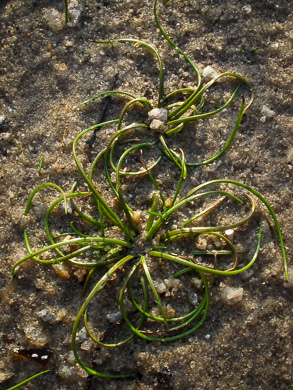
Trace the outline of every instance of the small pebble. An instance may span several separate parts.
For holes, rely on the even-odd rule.
[[[121,317],[121,312],[119,311],[115,313],[111,313],[106,315],[106,319],[111,323],[113,323],[120,319]]]
[[[191,285],[198,289],[200,289],[202,286],[202,280],[199,278],[195,277],[191,279]]]
[[[64,26],[64,16],[59,12],[55,9],[52,8],[52,9],[47,10],[44,15],[44,19],[49,29],[53,31],[53,32],[57,32],[62,30]]]
[[[83,10],[83,9],[79,1],[75,0],[71,0],[68,6],[68,10],[69,16],[68,26],[73,27],[78,27],[80,22],[81,17]]]
[[[212,237],[213,245],[218,249],[222,247],[223,243],[219,237],[213,236]]]
[[[70,278],[70,271],[68,267],[64,264],[62,263],[58,264],[53,264],[52,267],[54,270],[61,278],[68,279]]]
[[[203,76],[207,81],[212,79],[218,75],[218,72],[213,68],[211,67],[213,66],[208,66],[205,68],[204,69],[202,74]]]
[[[164,293],[167,289],[167,287],[164,282],[163,282],[159,280],[158,281],[154,281],[154,285],[158,293],[160,294]]]
[[[43,347],[47,344],[49,343],[50,339],[40,328],[32,326],[30,326],[26,328],[25,327],[24,331],[26,338],[27,341],[31,344],[39,348]]]
[[[80,348],[85,351],[89,351],[94,349],[95,345],[96,344],[92,341],[94,340],[89,339],[85,341],[81,344]]]
[[[199,235],[196,240],[196,248],[200,250],[206,250],[207,248],[208,243],[206,237],[202,235]]]
[[[222,291],[222,295],[221,293],[223,300],[230,305],[232,305],[239,302],[243,299],[243,295],[244,291],[242,287],[236,288],[227,286],[226,285]]]
[[[59,368],[58,369],[56,373],[62,380],[73,383],[73,382],[77,382],[78,378],[76,367],[68,367],[64,365],[63,365]]]
[[[56,318],[55,314],[46,309],[44,309],[37,313],[37,316],[43,320],[43,321],[47,323],[52,324],[56,322]]]
[[[2,382],[6,381],[10,379],[14,376],[14,373],[12,372],[0,372],[0,382]]]
[[[72,41],[66,41],[65,43],[65,47],[69,48],[74,46],[74,42]]]
[[[142,215],[142,211],[140,210],[136,210],[138,211],[135,211],[132,217],[133,221],[137,224],[139,224],[141,220]]]
[[[12,44],[16,42],[17,42],[17,36],[12,36],[8,38],[7,37],[7,42],[10,44]]]
[[[263,105],[261,110],[261,114],[267,118],[273,118],[275,115],[275,111],[271,110],[270,108],[265,105]]]
[[[229,229],[225,231],[225,235],[230,241],[233,240],[234,236],[234,231],[233,229]]]
[[[148,116],[150,120],[158,120],[165,123],[167,121],[168,117],[168,112],[166,109],[162,108],[155,108],[148,112]]]
[[[85,327],[81,328],[79,332],[77,334],[76,339],[79,343],[83,343],[84,341],[88,340],[88,335],[87,331]]]
[[[197,306],[198,302],[198,295],[195,293],[188,292],[188,298],[190,302],[191,303],[195,306]]]
[[[165,314],[166,318],[171,319],[169,318],[174,318],[176,314],[176,313],[175,309],[171,307],[172,306],[168,304],[164,311],[165,311]]]
[[[80,268],[78,270],[74,272],[74,274],[78,280],[79,283],[83,282],[86,277],[87,273],[87,270]]]
[[[164,122],[161,121],[157,119],[155,119],[151,122],[150,127],[151,129],[155,131],[160,133],[164,133],[166,131],[166,127],[164,123]]]
[[[242,9],[246,14],[250,14],[252,12],[252,8],[249,4],[244,6],[243,5]]]
[[[65,63],[61,63],[59,66],[59,71],[63,71],[67,70],[67,67]]]

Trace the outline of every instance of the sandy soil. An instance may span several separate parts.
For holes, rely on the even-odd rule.
[[[6,389],[44,368],[33,360],[22,361],[10,352],[15,348],[48,348],[54,352],[47,367],[52,371],[26,385],[27,389],[125,389],[293,389],[292,322],[292,284],[285,283],[281,252],[273,223],[262,205],[258,204],[258,214],[263,213],[266,217],[260,257],[250,273],[233,278],[217,278],[211,295],[211,307],[205,323],[197,332],[179,341],[163,344],[134,341],[117,352],[101,351],[96,360],[96,367],[104,372],[125,373],[130,367],[135,374],[134,379],[113,380],[87,379],[87,374],[77,366],[71,351],[70,338],[74,319],[83,301],[80,277],[73,268],[58,269],[37,264],[33,260],[23,264],[13,280],[10,272],[14,263],[26,255],[22,231],[24,226],[23,214],[28,197],[34,188],[45,182],[54,182],[68,192],[76,179],[81,180],[72,157],[72,142],[80,131],[96,123],[103,105],[99,100],[86,108],[76,109],[77,104],[110,88],[114,75],[118,73],[117,88],[154,101],[158,98],[158,68],[153,55],[141,48],[130,45],[97,45],[92,39],[136,38],[154,45],[162,57],[165,69],[165,89],[167,93],[179,88],[194,86],[194,75],[189,66],[163,39],[154,22],[151,0],[131,0],[71,1],[71,20],[68,26],[64,26],[64,5],[62,0],[2,0],[0,4],[0,160],[0,216],[0,247],[1,334],[0,389]],[[170,0],[167,6],[158,6],[161,23],[178,45],[197,65],[201,73],[210,65],[216,72],[234,72],[246,77],[253,85],[255,99],[244,119],[229,150],[215,163],[202,167],[190,168],[180,196],[199,183],[215,179],[234,179],[247,184],[263,194],[275,211],[282,229],[288,257],[289,274],[293,275],[292,260],[292,210],[293,118],[292,113],[293,15],[289,0],[229,1]],[[217,151],[229,134],[236,111],[190,126],[170,141],[173,147],[183,147],[188,159],[209,157]],[[36,199],[29,221],[31,243],[36,249],[46,244],[43,217],[47,207],[58,195],[48,188]],[[99,140],[91,150],[85,143],[79,143],[79,157],[86,168],[114,132],[113,126],[99,132]],[[176,187],[178,173],[169,161],[164,160],[158,174],[167,197]],[[134,196],[131,203],[143,208],[151,190],[150,184],[142,181],[127,188]],[[108,290],[96,304],[96,316],[103,318],[117,311]],[[244,288],[243,300],[230,306],[222,293],[226,286]],[[256,225],[254,221],[243,236],[243,247],[249,257],[255,245]],[[112,100],[106,115],[107,120],[118,118],[126,100],[121,98]],[[146,120],[146,112],[139,107],[125,121]],[[225,87],[223,82],[210,98],[216,106]],[[54,223],[54,230],[61,232],[64,221],[60,210]],[[80,334],[85,354],[93,356],[92,346],[87,344],[87,338]],[[102,175],[97,181],[109,202],[108,190],[102,186]],[[57,11],[55,25],[49,23],[52,10]],[[39,173],[42,152],[44,156],[43,167]]]

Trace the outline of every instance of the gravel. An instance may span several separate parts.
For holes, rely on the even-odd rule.
[[[34,188],[45,182],[54,182],[68,192],[76,179],[81,180],[72,157],[72,142],[79,132],[97,122],[103,105],[99,99],[87,107],[77,108],[79,103],[109,89],[114,76],[118,73],[117,88],[151,100],[154,104],[158,98],[159,72],[154,57],[144,49],[127,44],[99,45],[93,39],[136,38],[146,41],[158,49],[164,62],[167,94],[176,89],[194,86],[194,75],[185,60],[163,40],[155,25],[152,11],[153,1],[123,0],[99,1],[69,0],[70,12],[68,26],[64,21],[64,3],[59,0],[5,0],[0,3],[0,32],[1,50],[0,73],[0,243],[1,250],[0,275],[1,311],[0,340],[0,389],[6,389],[45,368],[34,361],[18,359],[12,352],[15,348],[47,348],[54,353],[48,364],[50,373],[36,379],[27,385],[27,389],[51,388],[61,390],[90,389],[219,389],[292,389],[293,377],[292,334],[292,283],[285,283],[281,252],[273,224],[262,205],[258,204],[258,213],[263,212],[265,216],[261,253],[251,273],[233,278],[216,278],[211,297],[211,307],[206,321],[194,334],[172,343],[148,343],[136,340],[116,351],[100,349],[97,353],[86,334],[79,333],[82,353],[103,372],[125,373],[133,370],[136,374],[134,379],[110,380],[95,378],[89,381],[85,372],[76,363],[71,351],[71,333],[74,320],[83,302],[82,287],[83,275],[68,265],[43,266],[32,261],[22,264],[13,280],[10,272],[14,263],[26,255],[22,231],[25,225],[29,227],[29,236],[34,249],[46,244],[43,220],[45,210],[58,195],[55,190],[48,188],[40,192],[27,218],[23,218],[26,201]],[[255,100],[247,112],[230,148],[221,158],[211,165],[188,169],[188,177],[183,185],[183,193],[198,184],[208,180],[228,178],[246,183],[264,195],[275,211],[282,229],[288,257],[289,276],[293,274],[292,257],[293,248],[292,225],[293,107],[292,103],[293,59],[293,16],[287,0],[265,0],[245,2],[243,6],[236,0],[171,0],[164,7],[160,4],[158,13],[163,26],[181,49],[193,59],[207,79],[217,73],[234,72],[246,77],[253,85]],[[184,149],[187,160],[210,157],[219,150],[219,146],[231,131],[231,112],[223,111],[220,116],[192,125],[170,141],[170,146]],[[95,318],[106,326],[116,315],[118,306],[105,288],[95,304]],[[80,161],[87,167],[114,132],[113,126],[99,132],[99,142],[91,149],[81,142],[79,148]],[[175,191],[178,176],[170,162],[163,160],[160,176],[166,198]],[[132,183],[131,201],[142,207],[153,190],[152,186]],[[171,274],[157,275],[157,282],[165,295],[177,294],[181,287],[169,285]],[[249,259],[255,245],[256,225],[252,223],[249,235],[242,232],[243,246]],[[125,103],[125,99],[115,99],[108,108],[106,121],[118,117]],[[139,106],[125,120],[131,122],[138,117],[147,123],[146,111]],[[211,99],[214,108],[226,90],[222,82]],[[99,187],[110,204],[115,204],[106,186],[97,178]],[[197,302],[197,294],[187,285],[186,300]],[[64,223],[60,207],[54,229],[58,232]],[[173,302],[167,309],[171,318],[180,308]],[[43,167],[39,173],[42,152],[44,156]]]

